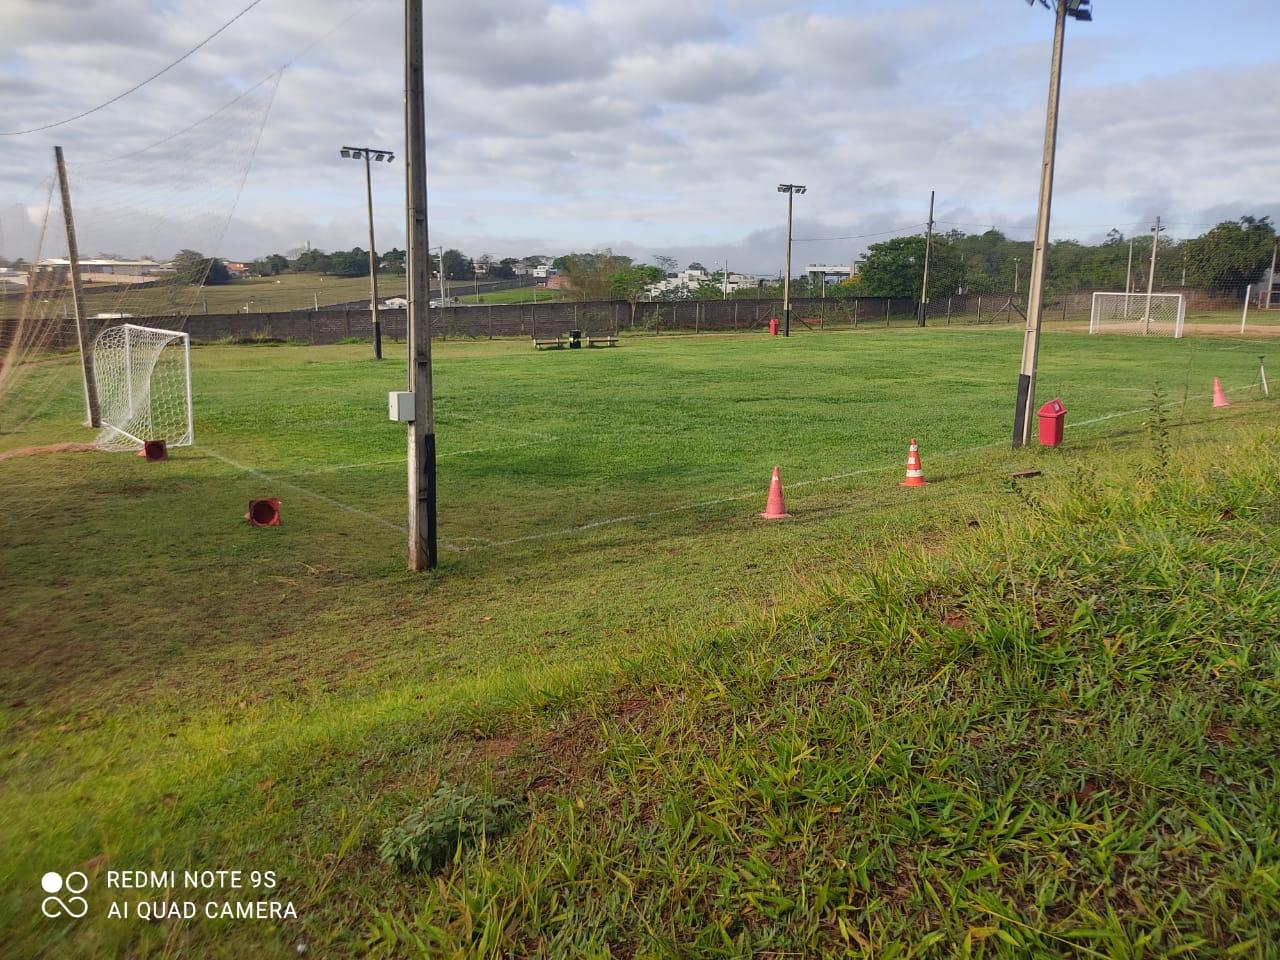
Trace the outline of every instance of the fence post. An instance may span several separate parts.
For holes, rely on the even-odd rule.
[[[1245,333],[1250,304],[1253,288],[1252,284],[1247,287],[1245,297],[1240,329],[1241,334]]]
[[[852,321],[852,328],[856,329],[858,320],[859,298],[855,298]]]
[[[981,325],[982,319],[982,298],[979,294],[977,305],[977,314],[976,323]]]
[[[948,296],[947,302],[946,321],[947,326],[951,325],[952,305],[952,297]]]
[[[885,300],[885,323],[886,329],[889,325],[890,307],[890,298],[886,297]]]

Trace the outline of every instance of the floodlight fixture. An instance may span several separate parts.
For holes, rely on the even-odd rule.
[[[350,158],[351,154],[351,149],[343,147],[340,152],[343,158]]]
[[[1066,15],[1078,21],[1087,22],[1092,22],[1091,0],[1054,0],[1064,4]],[[1028,5],[1033,5],[1038,2],[1047,9],[1054,9],[1053,3],[1048,0],[1027,0]]]

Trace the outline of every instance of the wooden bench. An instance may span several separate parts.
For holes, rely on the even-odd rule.
[[[617,346],[620,340],[615,336],[608,335],[602,336],[594,336],[588,335],[586,339],[588,347],[605,346]]]
[[[540,350],[544,348],[553,349],[559,349],[565,346],[565,341],[558,336],[552,339],[545,338],[541,339],[536,337],[532,338],[532,342],[535,348]]]

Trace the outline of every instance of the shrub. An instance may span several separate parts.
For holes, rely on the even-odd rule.
[[[475,791],[465,786],[457,787],[442,783],[428,800],[411,812],[395,826],[383,831],[378,851],[383,862],[405,871],[434,870],[443,866],[459,851],[485,838],[500,835],[510,823],[515,808],[511,801]]]

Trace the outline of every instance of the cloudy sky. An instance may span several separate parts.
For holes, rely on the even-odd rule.
[[[797,202],[797,262],[847,262],[878,234],[924,223],[930,188],[938,191],[938,220],[973,233],[994,226],[1028,237],[1035,208],[1052,24],[1050,11],[1008,0],[427,0],[428,140],[431,240],[476,254],[519,255],[608,247],[640,257],[663,254],[776,274],[785,244],[785,200],[774,188],[785,180],[810,187]],[[347,142],[402,148],[402,3],[397,0],[262,0],[178,67],[111,106],[62,127],[0,138],[0,254],[30,255],[56,143],[64,146],[83,190],[89,251],[169,254],[165,246],[202,246],[234,259],[299,247],[346,248],[366,242],[362,170],[337,152]],[[1095,240],[1113,225],[1128,232],[1161,213],[1177,236],[1194,235],[1216,220],[1252,213],[1280,217],[1280,52],[1273,0],[1097,0],[1093,24],[1069,24],[1054,223],[1054,235]],[[76,115],[138,83],[217,30],[249,0],[4,0],[0,21],[0,132],[26,130]],[[403,165],[375,169],[379,246],[403,245]],[[176,217],[152,237],[129,222],[148,205],[180,206],[186,195],[194,227]],[[94,163],[166,141],[123,162],[133,179],[95,195]],[[256,154],[225,236],[220,226],[256,141]],[[252,93],[193,132],[184,130],[252,87]],[[285,63],[281,78],[255,87]]]

